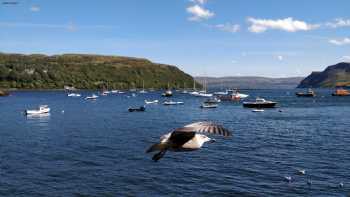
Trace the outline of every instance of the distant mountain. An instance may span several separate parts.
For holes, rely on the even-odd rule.
[[[313,72],[308,76],[304,79],[301,82],[298,86],[300,88],[329,88],[339,86],[349,86],[350,88],[350,63],[342,62],[335,65],[329,66],[323,71],[321,72]]]
[[[228,88],[251,89],[285,89],[296,88],[296,87],[300,82],[303,78],[303,77],[278,78],[257,77],[255,76],[248,76],[246,77],[223,77],[219,78],[211,77],[195,77],[196,81],[203,84],[206,81],[208,85],[208,88],[214,89],[223,88]]]
[[[0,53],[0,88],[9,89],[7,88],[30,89],[61,89],[66,85],[73,86],[79,89],[98,89],[104,87],[111,89],[141,88],[144,80],[145,88],[165,88],[169,85],[171,87],[182,87],[184,83],[189,84],[193,84],[193,78],[176,67],[169,65],[154,63],[146,59],[129,57],[79,54],[69,54],[48,56],[39,54],[29,55]]]

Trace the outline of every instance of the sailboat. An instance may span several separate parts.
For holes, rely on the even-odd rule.
[[[147,91],[145,91],[144,86],[144,79],[143,81],[143,89],[138,93],[147,93]]]
[[[196,84],[194,78],[193,80],[193,91],[192,91],[188,94],[194,95],[192,96],[196,96],[200,93],[197,91],[196,90]]]
[[[186,85],[184,81],[183,91],[182,92],[183,94],[187,94],[188,92],[186,89]]]
[[[204,86],[203,84],[204,88],[201,92],[200,90],[197,96],[204,97],[212,97],[213,95],[214,94],[207,93],[207,83],[208,82],[204,81]]]

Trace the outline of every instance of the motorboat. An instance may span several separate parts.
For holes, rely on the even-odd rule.
[[[99,97],[95,94],[93,94],[90,96],[85,97],[85,100],[95,100]]]
[[[223,94],[219,95],[219,98],[223,101],[234,101],[246,98],[250,95],[240,93],[238,90],[226,90],[227,94]]]
[[[67,96],[70,97],[81,97],[81,94],[75,93],[68,93]]]
[[[204,97],[212,97],[213,95],[214,94],[208,93],[205,91],[201,91],[195,96]]]
[[[37,108],[39,109],[25,110],[25,114],[28,115],[32,115],[45,114],[50,112],[50,107],[49,109],[48,105],[41,105]]]
[[[145,106],[141,106],[137,108],[129,107],[128,110],[130,112],[144,112],[146,110]]]
[[[119,90],[111,90],[112,95],[113,94],[115,94],[119,93]]]
[[[228,91],[222,92],[224,91],[218,91],[220,92],[215,92],[212,94],[217,95],[228,95]]]
[[[277,103],[277,102],[272,101],[268,101],[262,98],[257,97],[255,101],[251,102],[243,102],[243,107],[252,108],[260,109],[263,108],[274,108]]]
[[[163,102],[163,105],[181,105],[185,103],[180,101],[175,102],[177,101],[170,101],[172,100]]]
[[[64,89],[68,91],[74,91],[77,89],[75,87],[71,86],[64,86]]]
[[[204,108],[217,108],[218,106],[218,104],[214,103],[209,103],[203,102],[201,106],[199,107]]]
[[[212,98],[207,99],[203,102],[206,103],[212,103],[216,104],[221,102],[221,100],[216,97],[214,97]]]
[[[151,101],[145,100],[145,104],[156,104],[160,101],[159,100],[155,100]]]
[[[350,94],[350,92],[347,90],[340,88],[341,89],[337,89],[333,94],[332,92],[332,96],[349,96]]]
[[[172,91],[169,89],[165,91],[162,95],[164,97],[169,97],[173,96]]]
[[[306,92],[296,92],[296,96],[301,97],[315,97],[316,96],[315,92],[311,89],[310,89]]]
[[[264,110],[262,109],[253,109],[252,112],[264,112]]]

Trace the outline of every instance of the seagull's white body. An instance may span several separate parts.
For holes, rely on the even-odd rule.
[[[206,142],[212,141],[211,140],[211,138],[210,138],[205,135],[196,133],[193,138],[188,141],[179,148],[173,149],[171,148],[168,150],[173,151],[188,151],[200,149],[204,144]],[[172,133],[171,131],[170,133],[166,134],[161,137],[161,143],[165,144],[168,143],[169,143],[169,139]]]
[[[209,142],[213,142],[215,141],[205,135],[198,133],[206,133],[222,135],[226,137],[230,136],[230,132],[226,129],[220,125],[210,122],[197,122],[185,126],[181,128],[178,128],[169,133],[166,134],[160,137],[160,142],[152,145],[146,152],[147,153],[156,151],[160,151],[151,158],[155,161],[157,161],[162,158],[167,151],[173,151],[177,152],[188,151],[192,151],[200,149],[204,143]]]

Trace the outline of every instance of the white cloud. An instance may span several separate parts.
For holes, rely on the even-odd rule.
[[[327,24],[325,25],[332,28],[345,27],[350,26],[350,19],[346,19],[338,18],[336,19],[332,22],[325,23]]]
[[[230,62],[234,64],[238,62],[236,60],[232,60],[232,61]]]
[[[319,27],[319,25],[311,24],[307,24],[307,23],[303,21],[295,20],[291,17],[290,17],[283,19],[272,20],[270,19],[257,19],[249,17],[247,21],[251,23],[251,26],[247,29],[251,32],[256,33],[261,33],[266,31],[270,29],[274,29],[286,31],[288,32],[305,31],[311,30]]]
[[[222,31],[233,33],[238,32],[240,29],[240,25],[236,24],[227,23],[223,24],[218,24],[214,26],[216,28]]]
[[[277,59],[280,61],[281,61],[285,58],[283,56],[279,55],[278,57],[277,55]]]
[[[350,56],[342,56],[342,58],[340,59],[346,60],[350,60]]]
[[[342,38],[344,39],[336,40],[338,39],[333,39],[329,40],[329,43],[340,46],[350,44],[350,38]]]
[[[30,11],[33,12],[39,12],[40,11],[40,7],[35,5],[34,5],[30,7]]]
[[[190,21],[197,21],[206,20],[214,16],[215,14],[212,12],[204,8],[199,5],[195,5],[191,6],[186,9],[189,14],[193,15],[188,18]]]

